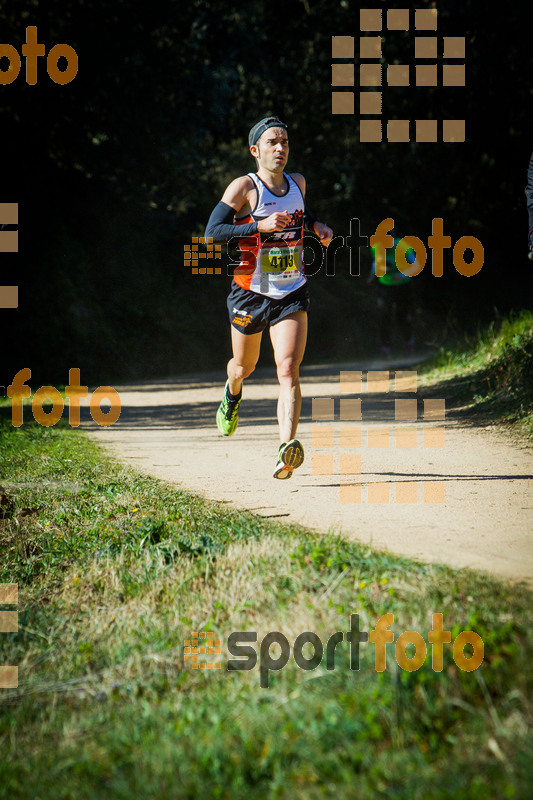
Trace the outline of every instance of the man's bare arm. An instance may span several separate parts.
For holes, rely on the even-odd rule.
[[[298,173],[291,174],[292,179],[296,182],[300,189],[304,198],[305,198],[306,188],[306,181],[303,175]]]
[[[221,201],[232,207],[237,214],[247,205],[251,210],[251,195],[255,190],[254,185],[250,177],[246,176],[242,176],[232,181],[226,189],[222,197]]]

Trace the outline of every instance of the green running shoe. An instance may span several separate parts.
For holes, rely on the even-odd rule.
[[[288,442],[280,445],[278,456],[278,461],[272,477],[279,479],[289,479],[292,475],[294,469],[300,467],[304,460],[304,450],[302,445],[297,439],[293,439]]]
[[[236,401],[232,401],[228,398],[229,384],[227,380],[225,387],[223,399],[217,411],[216,418],[217,425],[219,430],[223,435],[228,436],[232,435],[235,431],[238,424],[238,410],[242,396]]]

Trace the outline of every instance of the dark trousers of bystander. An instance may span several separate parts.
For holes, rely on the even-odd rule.
[[[379,318],[380,346],[384,348],[391,348],[393,340],[393,326],[395,322],[403,339],[404,346],[411,348],[414,343],[413,320],[413,288],[409,283],[394,286],[379,286],[378,302]]]

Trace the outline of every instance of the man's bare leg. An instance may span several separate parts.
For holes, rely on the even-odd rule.
[[[258,359],[262,333],[245,335],[231,326],[233,356],[227,364],[228,384],[216,415],[217,428],[225,436],[231,436],[235,431],[238,425],[238,410],[240,402],[240,396],[243,380],[253,372]]]
[[[231,325],[231,333],[233,356],[228,363],[227,367],[227,371],[229,383],[229,390],[232,395],[239,395],[242,387],[243,380],[249,376],[254,370],[259,357],[262,333],[246,335],[237,330]]]
[[[303,311],[298,311],[281,320],[270,328],[271,341],[273,345],[280,391],[277,410],[281,443],[288,442],[295,437],[301,410],[301,391],[299,377],[299,369],[305,350],[307,335],[307,313]]]

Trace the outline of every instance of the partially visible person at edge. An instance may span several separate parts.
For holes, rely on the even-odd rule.
[[[415,340],[413,324],[414,304],[412,278],[420,269],[414,249],[408,247],[404,241],[394,236],[394,247],[386,250],[385,263],[385,274],[376,276],[376,265],[374,259],[367,282],[371,283],[376,277],[379,283],[377,302],[379,317],[380,352],[389,360],[392,356],[393,326],[394,314],[403,339],[405,354],[410,356],[414,351]],[[403,253],[406,261],[409,266],[409,274],[399,271],[396,262],[396,253],[399,247]]]
[[[229,185],[211,215],[205,233],[214,243],[238,239],[239,257],[227,303],[229,315],[233,356],[228,363],[224,396],[215,417],[222,435],[231,436],[237,428],[243,381],[253,372],[258,361],[263,331],[268,327],[274,353],[280,390],[277,408],[280,442],[273,478],[288,479],[305,458],[301,441],[295,438],[301,409],[299,370],[306,346],[309,299],[303,260],[303,243],[304,229],[316,234],[325,247],[329,244],[334,233],[323,221],[315,218],[305,208],[306,181],[302,174],[284,172],[289,153],[287,126],[276,117],[266,117],[253,126],[248,137],[249,152],[256,159],[257,171],[235,179]]]
[[[531,261],[533,258],[533,153],[532,153],[529,164],[528,171],[528,179],[525,191],[527,203],[529,221],[528,242],[528,255]]]

